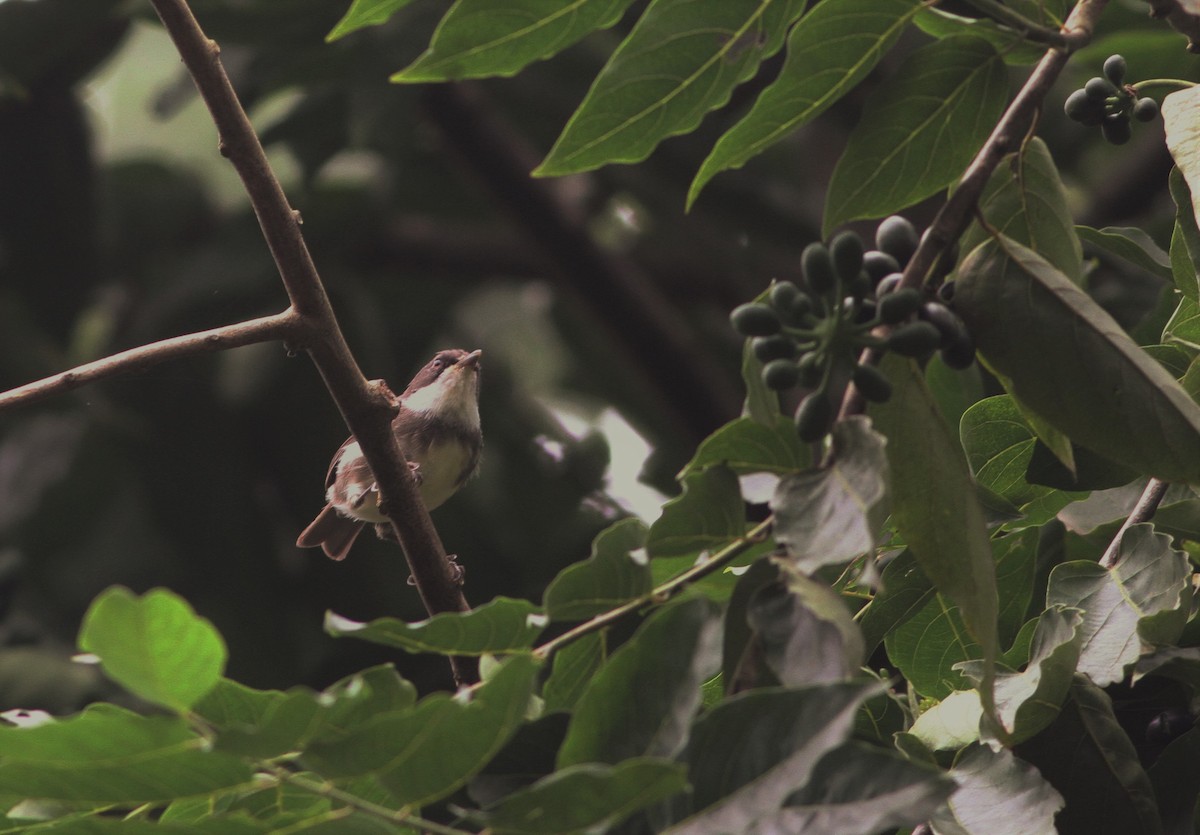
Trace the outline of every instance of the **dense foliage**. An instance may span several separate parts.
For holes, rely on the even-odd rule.
[[[440,525],[466,568],[472,612],[423,618],[401,608],[404,568],[357,551],[345,565],[298,563],[289,543],[314,502],[322,450],[341,439],[316,385],[289,384],[283,356],[246,348],[227,359],[105,384],[51,406],[6,414],[0,464],[4,647],[0,654],[0,831],[876,833],[926,828],[938,833],[1191,832],[1200,791],[1200,629],[1192,578],[1200,537],[1200,389],[1199,68],[1186,50],[1191,4],[1156,2],[1180,31],[1142,16],[1146,5],[1055,0],[926,4],[917,0],[458,0],[450,8],[401,0],[355,0],[339,20],[325,2],[195,0],[198,21],[219,43],[247,104],[290,91],[289,109],[261,133],[297,160],[296,204],[350,336],[384,371],[446,335],[498,345],[483,409],[490,460]],[[277,306],[270,269],[244,211],[218,212],[199,183],[164,163],[94,162],[77,87],[149,11],[126,3],[8,0],[0,13],[0,274],[5,278],[0,381],[9,384],[128,346]],[[625,413],[657,446],[646,478],[677,493],[647,525],[602,491],[608,450],[598,433],[572,437],[528,391],[553,376]],[[1054,87],[1036,88],[1031,70],[1069,15],[1099,22]],[[1038,117],[992,170],[967,172],[997,124],[1019,106]],[[480,656],[484,682],[457,695],[445,689],[445,655]],[[450,153],[512,217],[523,241],[450,171]],[[955,218],[937,210],[973,176],[986,178],[977,204]],[[370,176],[341,183],[328,175],[353,150],[373,158]],[[67,663],[62,636],[78,622],[83,665]],[[338,656],[359,643],[386,654]]]

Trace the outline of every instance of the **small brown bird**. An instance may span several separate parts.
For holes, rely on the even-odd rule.
[[[401,409],[391,426],[419,484],[421,497],[429,511],[441,505],[474,473],[479,461],[482,445],[478,400],[481,351],[443,350],[421,369],[400,396]],[[378,510],[378,486],[354,437],[349,438],[333,457],[326,479],[326,506],[297,539],[297,547],[320,547],[333,560],[344,559],[365,523],[380,524],[389,522]]]

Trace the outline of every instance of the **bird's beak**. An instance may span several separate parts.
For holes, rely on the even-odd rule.
[[[478,368],[482,354],[482,350],[477,349],[466,356],[457,363],[461,367],[473,369]]]

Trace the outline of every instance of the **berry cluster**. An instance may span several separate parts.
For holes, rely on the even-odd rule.
[[[974,359],[974,345],[961,320],[943,303],[912,287],[899,288],[903,268],[918,247],[917,230],[905,219],[895,215],[884,220],[876,230],[876,250],[864,251],[863,241],[853,232],[840,233],[827,244],[812,243],[802,253],[803,287],[789,281],[775,282],[763,300],[741,305],[730,314],[734,329],[750,339],[754,355],[765,364],[761,373],[766,386],[779,392],[798,386],[808,390],[794,414],[800,439],[814,442],[828,433],[835,413],[834,404],[849,380],[868,401],[884,402],[891,396],[892,384],[875,366],[856,362],[863,347],[873,347],[924,360],[939,350],[948,366],[965,369]],[[893,326],[886,340],[871,332],[880,325]]]
[[[1092,77],[1082,89],[1074,91],[1066,100],[1064,107],[1066,115],[1073,120],[1089,126],[1099,125],[1105,140],[1114,145],[1124,145],[1131,137],[1131,118],[1143,122],[1153,121],[1159,115],[1159,104],[1152,98],[1138,98],[1135,86],[1124,84],[1128,65],[1121,55],[1112,55],[1103,64],[1103,77]]]

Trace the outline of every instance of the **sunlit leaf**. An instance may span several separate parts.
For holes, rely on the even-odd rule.
[[[352,637],[412,652],[432,652],[451,655],[474,655],[525,651],[531,647],[548,621],[538,607],[529,601],[498,597],[466,613],[445,612],[423,621],[412,623],[389,617],[375,619],[369,623],[356,622],[330,612],[326,615],[325,630],[336,637]]]
[[[394,13],[410,4],[414,0],[354,0],[350,8],[326,37],[326,41],[333,41],[361,28],[386,23]]]
[[[1170,255],[1162,250],[1146,232],[1137,227],[1106,227],[1099,229],[1083,226],[1075,226],[1076,232],[1081,240],[1160,278],[1171,281],[1173,277]]]
[[[993,751],[985,745],[976,744],[962,751],[949,773],[960,786],[945,806],[932,816],[930,823],[938,835],[1056,835],[1055,815],[1064,805],[1061,795],[1039,774],[1037,769],[1017,758],[1007,749]]]

